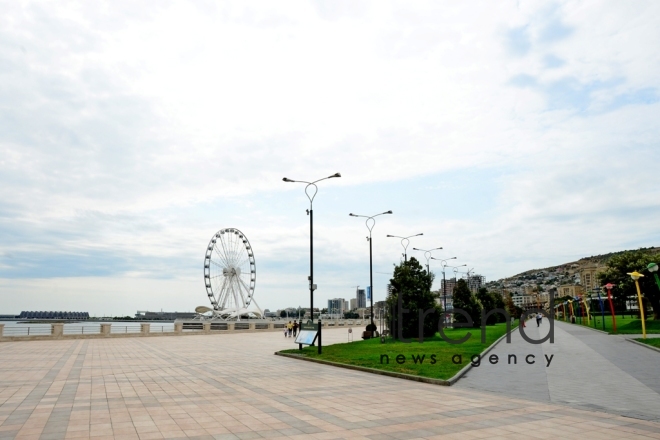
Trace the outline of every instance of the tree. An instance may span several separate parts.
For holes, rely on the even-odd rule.
[[[495,308],[495,302],[494,298],[490,295],[486,287],[480,287],[475,296],[481,305],[482,309],[487,313]],[[497,314],[492,314],[487,318],[486,325],[494,325],[497,321]]]
[[[281,318],[285,318],[287,317],[287,313],[286,310],[281,310],[280,312],[280,316]]]
[[[465,280],[461,279],[456,284],[453,294],[453,305],[454,309],[458,308],[464,310],[471,318],[473,322],[473,327],[480,327],[482,306],[481,305],[475,296],[470,290]],[[454,319],[456,322],[463,323],[467,322],[466,317],[458,313],[454,313]]]
[[[506,310],[504,299],[500,293],[492,291],[488,292],[494,298],[495,308],[498,308]],[[497,314],[498,320],[498,322],[504,322],[506,321],[506,317],[499,314]]]
[[[515,317],[516,318],[520,318],[524,310],[521,308],[515,305],[512,298],[512,294],[511,293],[507,293],[505,298],[504,301],[505,308],[511,316]]]
[[[639,279],[639,285],[644,297],[644,304],[645,310],[647,310],[649,302],[653,308],[654,314],[654,319],[660,319],[660,290],[656,284],[653,275],[648,271],[647,266],[651,261],[660,264],[660,253],[656,252],[651,249],[642,249],[632,251],[627,251],[617,255],[612,256],[606,263],[606,267],[604,271],[598,273],[597,277],[601,285],[608,283],[613,283],[616,287],[612,289],[613,300],[615,304],[615,309],[621,310],[625,310],[626,306],[626,299],[629,297],[637,298],[637,293],[634,281],[627,273],[635,271],[641,273],[645,276]]]
[[[505,309],[505,305],[504,301],[499,293],[492,292],[488,291],[485,287],[481,287],[476,294],[476,299],[480,302],[483,309],[486,313],[498,308]],[[487,325],[493,325],[499,322],[505,322],[506,317],[499,313],[495,313],[487,317]]]
[[[400,297],[402,308],[410,310],[402,316],[402,333],[399,337],[408,338],[419,337],[419,310],[425,311],[430,309],[434,310],[423,319],[423,337],[433,337],[437,331],[443,308],[436,302],[437,296],[430,291],[433,279],[433,274],[428,274],[417,260],[413,257],[408,261],[396,266],[390,284],[392,289],[387,299],[388,309],[394,312],[394,316],[388,316],[392,323],[394,332],[398,332],[399,325],[398,318],[398,302]]]

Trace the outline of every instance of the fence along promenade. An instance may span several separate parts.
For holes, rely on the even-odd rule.
[[[50,323],[50,329],[42,325],[31,327],[27,325],[17,330],[17,327],[9,327],[5,328],[5,324],[0,323],[0,342],[38,340],[86,339],[97,338],[172,336],[250,332],[284,331],[287,321],[274,321],[255,320],[253,321],[175,321],[173,331],[164,331],[163,324],[151,323],[130,324],[119,326],[108,323],[101,323],[97,326],[68,324],[60,323]],[[321,322],[323,328],[333,328],[367,324],[369,320],[329,320]]]

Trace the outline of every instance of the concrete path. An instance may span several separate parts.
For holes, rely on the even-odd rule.
[[[660,423],[517,398],[510,393],[496,394],[460,387],[446,387],[414,382],[275,356],[274,351],[295,345],[279,332],[142,338],[10,342],[0,343],[0,439],[112,439],[125,440],[169,438],[174,439],[223,440],[274,438],[313,439],[497,439],[501,440],[567,438],[629,439],[660,439]],[[347,329],[324,331],[325,343],[346,341]],[[594,376],[586,371],[583,382],[593,382]],[[521,368],[517,376],[525,378]]]
[[[623,337],[608,335],[579,326],[555,321],[555,342],[536,345],[526,342],[518,331],[514,332],[511,345],[502,341],[489,354],[497,354],[501,361],[494,366],[483,359],[480,367],[472,369],[456,386],[466,389],[475,389],[538,401],[563,404],[578,408],[599,410],[614,414],[646,420],[660,421],[660,353],[628,342]],[[534,321],[528,321],[526,329],[529,337],[537,340],[549,333],[549,321],[545,318],[539,329]],[[508,363],[508,354],[517,355],[517,364]],[[534,355],[528,359],[536,362],[530,366],[525,360],[526,355]]]

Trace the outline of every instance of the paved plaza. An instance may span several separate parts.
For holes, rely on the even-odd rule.
[[[272,352],[295,345],[279,332],[138,338],[8,342],[0,344],[0,439],[154,439],[159,438],[238,439],[280,438],[319,439],[351,438],[360,439],[513,439],[596,438],[601,439],[660,438],[660,423],[640,418],[618,416],[607,412],[581,409],[549,399],[538,399],[505,390],[499,393],[474,387],[475,372],[487,372],[488,365],[470,372],[464,385],[446,387],[421,383],[275,356]],[[594,365],[595,371],[580,370],[580,385],[586,392],[601,385],[599,374],[607,374]],[[517,371],[500,371],[497,380],[508,381],[516,388],[512,375],[527,384],[527,375],[543,376],[522,366]],[[563,353],[558,339],[553,367],[558,374],[570,365],[568,354]],[[325,343],[346,341],[347,329],[324,330]],[[655,352],[624,341],[628,345],[658,356]],[[587,342],[584,347],[599,352]],[[631,390],[620,390],[628,397]]]

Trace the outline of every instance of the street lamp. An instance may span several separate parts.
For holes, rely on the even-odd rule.
[[[645,276],[635,270],[631,273],[627,273],[635,282],[636,287],[638,296],[638,301],[642,326],[643,334],[643,338],[646,339],[645,316],[643,306],[641,293],[638,280],[639,278]]]
[[[407,248],[410,242],[409,243],[409,238],[410,238],[423,235],[423,233],[419,233],[419,234],[412,235],[407,237],[403,237],[391,235],[388,234],[387,237],[396,238],[400,238],[401,240],[401,244],[404,249],[404,259],[407,263]]]
[[[427,268],[427,275],[430,274],[429,263],[429,261],[432,257],[432,251],[437,250],[441,250],[444,248],[440,247],[439,248],[435,248],[430,250],[426,250],[417,248],[413,248],[413,250],[422,251],[424,252],[424,256],[427,262],[426,266]]]
[[[441,261],[441,262],[443,277],[443,309],[446,313],[446,287],[445,268],[448,266],[447,261],[456,259],[458,257],[453,257],[446,259],[437,259],[433,257],[430,258],[436,260]]]
[[[609,303],[611,311],[613,322],[613,332],[616,333],[617,331],[615,314],[615,310],[613,305],[611,291],[613,287],[615,287],[616,286],[611,283],[609,283],[604,286],[607,290],[608,303]]]
[[[349,213],[349,216],[357,217],[366,218],[365,223],[369,231],[369,235],[366,240],[369,242],[370,262],[370,302],[371,322],[372,326],[374,324],[373,301],[374,292],[373,285],[372,253],[372,230],[375,225],[375,217],[382,215],[388,214],[392,214],[392,210],[378,214],[371,216],[360,215]]]
[[[285,182],[296,183],[305,183],[305,193],[310,202],[310,207],[307,213],[310,217],[310,274],[308,278],[309,279],[310,301],[310,312],[312,323],[314,318],[313,305],[313,292],[316,288],[316,286],[313,282],[313,201],[318,191],[317,183],[323,180],[342,177],[340,173],[336,173],[332,175],[312,182],[293,180],[285,177],[281,180]],[[313,188],[313,192],[309,192],[309,188]]]

